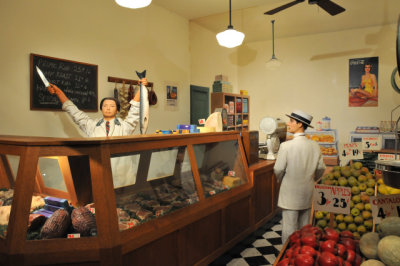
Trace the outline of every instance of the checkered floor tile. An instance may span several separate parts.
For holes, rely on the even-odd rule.
[[[274,262],[282,247],[281,234],[282,230],[281,215],[278,215],[262,227],[261,227],[231,249],[211,263],[209,266],[218,266],[222,265],[235,266],[244,266],[273,265]]]

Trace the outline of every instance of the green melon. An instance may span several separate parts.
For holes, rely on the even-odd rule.
[[[390,217],[383,219],[379,225],[378,231],[379,229],[379,234],[381,238],[385,236],[392,235],[400,236],[400,217]]]
[[[390,235],[392,236],[386,236],[379,241],[378,246],[378,254],[379,258],[385,265],[392,266],[396,266],[400,265],[400,237],[398,236]]]
[[[362,253],[365,257],[369,259],[373,259],[377,258],[378,248],[378,244],[380,240],[379,234],[375,232],[369,232],[362,235],[362,236],[359,243],[360,249]]]
[[[380,261],[374,259],[370,259],[365,261],[360,265],[363,266],[385,266],[385,264]]]

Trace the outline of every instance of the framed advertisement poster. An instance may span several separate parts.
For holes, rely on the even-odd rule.
[[[378,106],[378,57],[370,57],[366,58],[357,58],[349,60],[349,107],[374,107]]]

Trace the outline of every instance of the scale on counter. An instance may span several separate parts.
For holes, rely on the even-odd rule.
[[[262,132],[266,134],[266,143],[263,145],[261,142],[260,149],[259,158],[270,160],[275,160],[277,153],[279,149],[280,141],[280,136],[283,132],[286,136],[286,124],[278,118],[266,117],[260,120],[260,125],[259,127]],[[264,149],[267,148],[267,151]]]

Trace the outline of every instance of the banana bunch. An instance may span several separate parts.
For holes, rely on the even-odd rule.
[[[378,186],[378,192],[383,195],[389,195],[400,194],[400,189],[395,188],[388,186],[384,184],[383,178],[381,178],[377,180]]]

